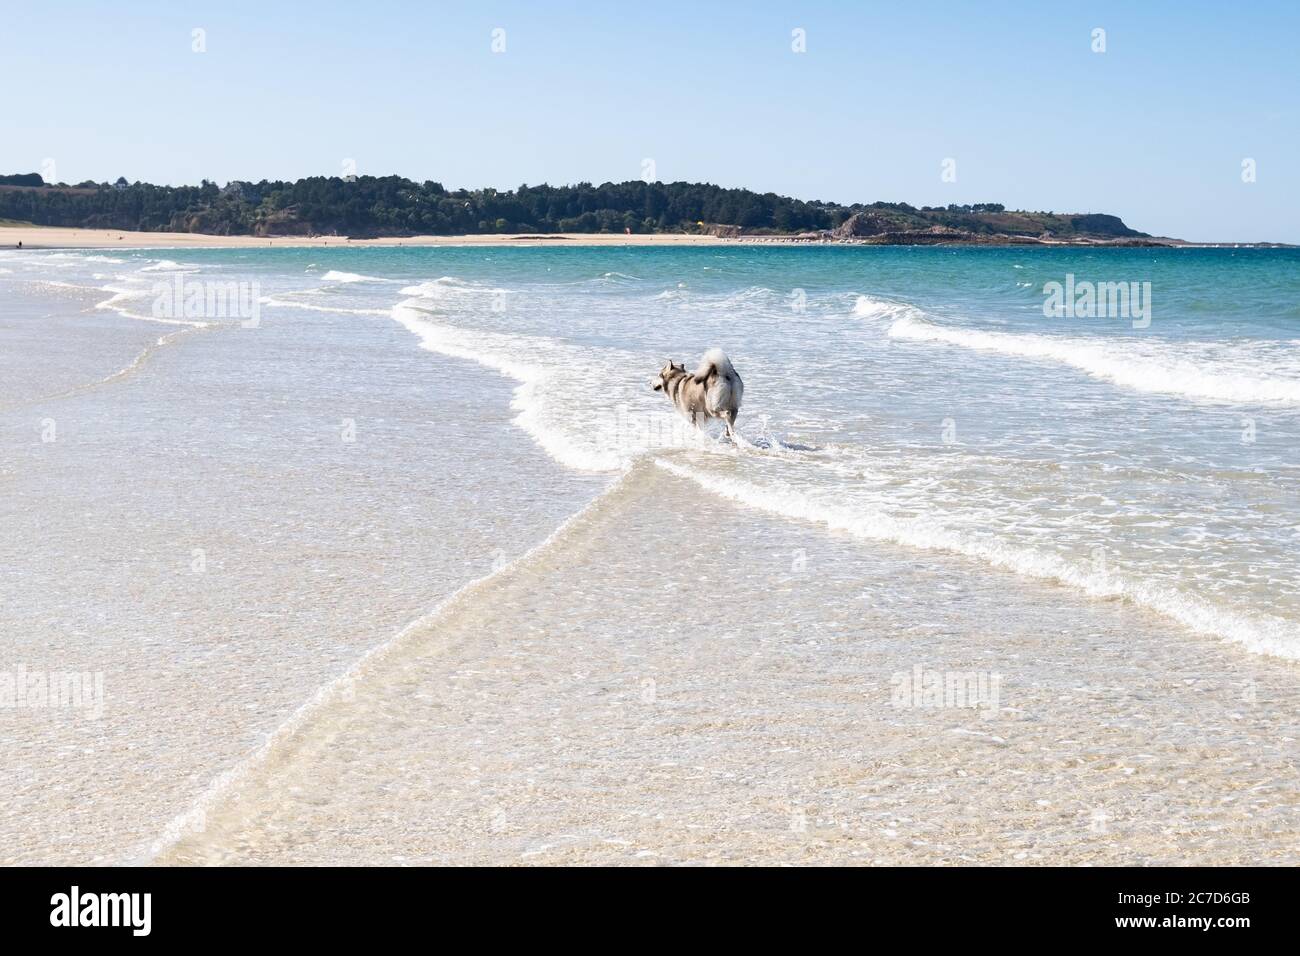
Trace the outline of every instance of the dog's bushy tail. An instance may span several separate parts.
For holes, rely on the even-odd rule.
[[[696,383],[704,384],[715,374],[724,378],[732,378],[735,374],[734,367],[725,353],[719,348],[712,348],[705,353],[694,375]]]
[[[743,396],[743,383],[726,354],[720,349],[714,348],[707,351],[695,373],[694,380],[705,387],[705,405],[709,414],[723,419],[726,423],[727,433],[734,436],[734,426]]]

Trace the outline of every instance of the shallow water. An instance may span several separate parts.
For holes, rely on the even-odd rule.
[[[16,741],[9,858],[26,861],[105,859],[308,860],[623,858],[683,860],[800,858],[810,844],[789,814],[906,833],[870,814],[932,821],[909,838],[818,839],[813,857],[894,860],[1139,860],[1283,859],[1294,838],[1294,665],[1300,653],[1298,442],[1300,438],[1300,257],[1291,250],[572,248],[205,250],[0,255],[4,515],[5,655],[31,669],[104,672],[103,718],[32,708],[0,712]],[[711,345],[725,346],[746,382],[741,448],[692,433],[648,384],[664,358],[690,363]],[[1006,733],[950,708],[892,708],[889,679],[914,668],[1005,675]],[[1151,282],[1150,321],[1043,317],[1043,285],[1066,279]],[[625,707],[660,670],[684,688],[692,719],[679,726],[657,710],[640,745],[588,726],[610,699]],[[156,310],[158,282],[255,282],[260,318]],[[731,784],[709,797],[699,786],[730,759],[769,767],[753,814],[736,816]],[[455,779],[469,778],[527,805],[519,753],[530,753],[538,802],[525,825]],[[1139,821],[1122,841],[1104,820],[1171,787],[1186,800]],[[686,838],[646,823],[688,792],[700,802]],[[425,833],[399,802],[366,824],[367,807],[399,795],[446,820]],[[664,761],[690,760],[637,800],[633,781]],[[1028,774],[1046,803],[996,811]],[[990,774],[971,780],[972,745],[992,735]],[[568,817],[592,788],[613,801],[585,822]],[[604,692],[573,683],[587,656],[606,670]],[[597,536],[555,529],[589,502]],[[785,758],[764,729],[786,721],[799,745]],[[562,762],[612,761],[618,781]],[[854,790],[814,782],[853,767]],[[485,699],[452,693],[481,678]]]
[[[348,698],[323,707],[301,731],[287,736],[158,861],[190,864],[421,863],[1046,863],[1295,862],[1300,825],[1292,773],[1297,695],[1294,674],[1263,659],[1237,661],[1222,644],[1181,634],[1155,616],[991,570],[974,560],[927,561],[910,552],[735,509],[660,469],[641,466],[533,555],[415,630],[347,685]],[[915,671],[997,676],[997,695],[974,706],[898,706],[894,687]],[[684,548],[702,521],[711,528],[711,549]],[[626,560],[627,541],[657,541],[635,561]]]

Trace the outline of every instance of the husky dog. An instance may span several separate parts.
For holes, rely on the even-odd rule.
[[[668,361],[658,374],[653,383],[653,390],[665,392],[679,411],[698,427],[702,419],[715,418],[724,421],[727,436],[735,438],[734,427],[743,396],[743,384],[729,359],[721,349],[713,348],[706,352],[694,374],[687,372],[685,366]]]

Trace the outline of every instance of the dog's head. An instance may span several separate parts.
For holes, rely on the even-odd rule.
[[[669,360],[665,364],[656,377],[652,380],[652,389],[655,391],[661,391],[665,390],[669,382],[678,374],[685,374],[685,369],[684,365],[677,364]]]

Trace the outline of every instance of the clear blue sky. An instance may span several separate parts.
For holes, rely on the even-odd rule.
[[[6,92],[0,130],[0,172],[35,172],[51,157],[62,182],[126,178],[170,184],[341,174],[343,159],[355,159],[359,174],[397,174],[456,187],[635,179],[651,157],[658,179],[714,182],[814,199],[935,204],[995,201],[1017,208],[1112,212],[1143,231],[1192,239],[1300,241],[1300,2],[942,2],[717,3],[640,0],[583,3],[399,2],[82,2],[6,3],[0,48]],[[207,53],[192,53],[191,29],[205,29]],[[793,29],[806,30],[807,53],[791,52]],[[943,159],[956,159],[957,182],[941,182]],[[1241,182],[1244,158],[1256,160],[1257,182]],[[1106,29],[1106,53],[1092,52],[1092,30]],[[506,52],[491,52],[493,28],[505,29]]]

